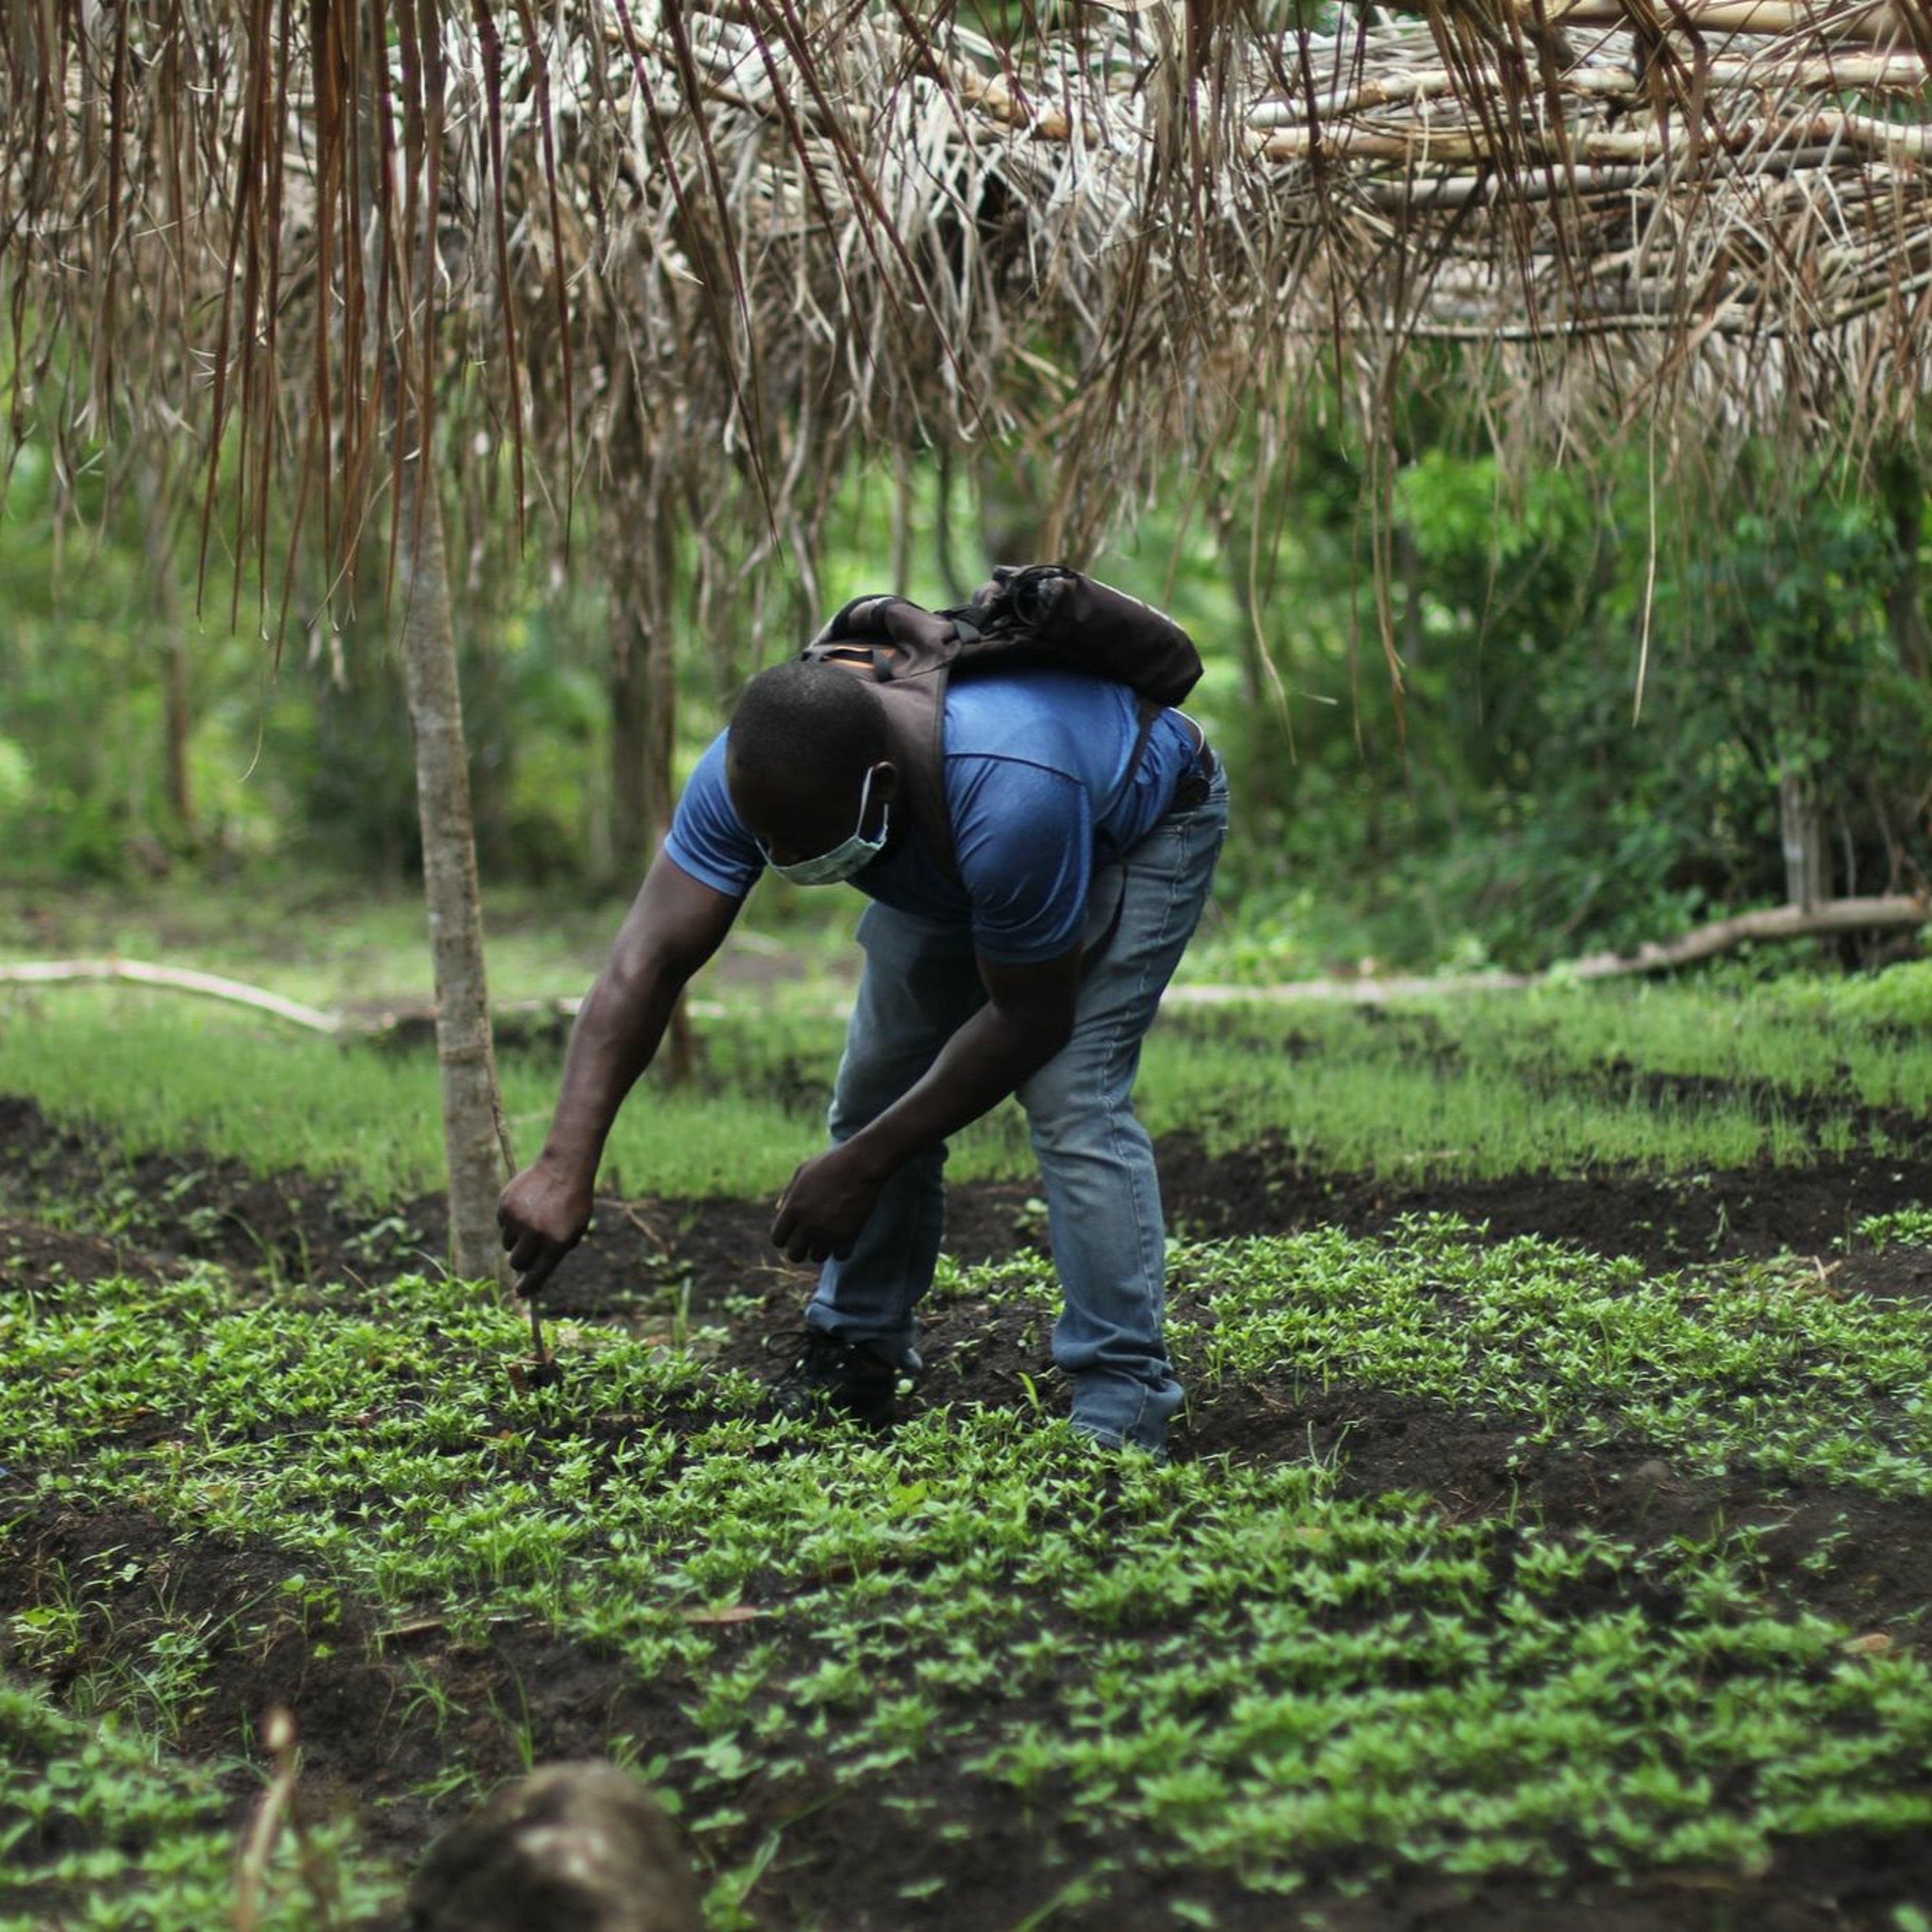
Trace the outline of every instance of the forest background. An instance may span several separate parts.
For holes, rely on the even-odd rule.
[[[1924,586],[1925,476],[1916,455],[1898,450],[1856,479],[1823,458],[1794,488],[1790,456],[1748,446],[1718,485],[1661,478],[1642,445],[1582,470],[1507,466],[1439,408],[1424,374],[1400,409],[1396,470],[1378,524],[1376,465],[1317,408],[1285,458],[1232,447],[1213,474],[1176,473],[1115,548],[1070,560],[1172,610],[1199,641],[1209,669],[1195,706],[1228,760],[1240,802],[1217,915],[1229,973],[1258,981],[1363,970],[1540,968],[1593,948],[1666,939],[1722,914],[1799,897],[1921,890],[1932,868],[1932,688]],[[413,760],[394,614],[379,555],[330,619],[264,634],[264,606],[215,554],[203,566],[197,504],[153,466],[70,468],[29,425],[10,447],[0,532],[0,845],[8,879],[35,886],[90,882],[130,896],[203,877],[226,886],[406,892],[421,864]],[[586,494],[574,507],[569,554],[518,541],[505,482],[452,494],[448,542],[480,864],[492,904],[622,905],[658,836],[641,778],[638,614],[625,606],[621,553],[649,540]],[[1034,558],[1050,482],[1019,457],[990,448],[975,460],[907,458],[853,472],[821,530],[817,604],[889,587],[934,604],[964,598],[991,562]],[[682,776],[752,671],[795,650],[819,616],[795,558],[763,544],[750,518],[742,558],[669,557],[674,776]],[[756,908],[767,923],[818,922],[849,909],[775,890]]]

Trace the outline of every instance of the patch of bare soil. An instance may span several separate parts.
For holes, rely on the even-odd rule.
[[[1308,1168],[1267,1141],[1233,1154],[1210,1155],[1191,1136],[1167,1137],[1158,1150],[1169,1226],[1188,1239],[1214,1240],[1333,1225],[1355,1234],[1378,1234],[1408,1214],[1456,1214],[1503,1239],[1526,1234],[1640,1259],[1654,1270],[1783,1253],[1830,1258],[1862,1217],[1932,1202],[1932,1156],[1827,1160],[1806,1168],[1760,1166],[1664,1179],[1606,1171],[1576,1177],[1546,1173],[1414,1184]],[[307,1174],[253,1175],[235,1163],[154,1154],[127,1160],[47,1120],[32,1102],[0,1096],[0,1211],[32,1222],[55,1203],[64,1223],[80,1221],[137,1265],[173,1266],[200,1259],[286,1282],[353,1282],[442,1264],[447,1212],[437,1196],[369,1208],[352,1202],[330,1181]],[[680,1294],[693,1312],[707,1312],[784,1276],[808,1292],[808,1276],[787,1268],[769,1245],[770,1203],[716,1199],[600,1200],[593,1229],[544,1298],[558,1314],[600,1315]],[[956,1186],[948,1198],[947,1247],[963,1262],[1000,1261],[1046,1238],[1031,1187],[1022,1183]],[[1892,1262],[1876,1292],[1921,1292],[1932,1286],[1922,1259]]]
[[[86,1232],[70,1232],[0,1215],[0,1297],[16,1295],[52,1300],[62,1297],[72,1286],[111,1276],[126,1276],[143,1280],[162,1279],[176,1271],[176,1264],[157,1259],[134,1243]]]
[[[50,1599],[63,1578],[92,1576],[78,1645],[52,1672],[56,1687],[125,1658],[167,1618],[210,1630],[210,1672],[183,1745],[217,1754],[242,1749],[268,1704],[296,1708],[304,1753],[304,1802],[316,1812],[352,1811],[406,1860],[475,1796],[436,1796],[454,1760],[486,1784],[518,1772],[529,1747],[544,1760],[595,1756],[625,1734],[648,1756],[698,1745],[689,1684],[643,1681],[619,1658],[512,1627],[482,1644],[459,1641],[434,1618],[385,1629],[366,1607],[285,1588],[293,1564],[274,1548],[171,1533],[140,1513],[33,1503],[20,1471],[0,1475],[0,1667],[34,1665],[6,1635],[11,1613]],[[1348,1492],[1420,1491],[1452,1517],[1521,1521],[1598,1531],[1647,1548],[1749,1525],[1760,1530],[1762,1583],[1773,1598],[1911,1644],[1932,1597],[1932,1508],[1828,1488],[1687,1474],[1639,1440],[1578,1449],[1525,1445],[1505,1421],[1365,1388],[1298,1387],[1286,1379],[1197,1390],[1177,1453],[1256,1463],[1332,1456]],[[1182,1140],[1161,1149],[1171,1218],[1205,1239],[1330,1223],[1372,1232],[1410,1213],[1453,1211],[1504,1236],[1534,1232],[1670,1268],[1780,1252],[1814,1257],[1841,1291],[1918,1297],[1932,1291],[1932,1264],[1922,1252],[1849,1256],[1834,1245],[1861,1216],[1932,1199],[1932,1162],[1718,1172],[1675,1182],[1609,1174],[1407,1187],[1302,1170],[1265,1145],[1218,1160]],[[350,1283],[433,1264],[443,1238],[440,1205],[423,1200],[374,1213],[344,1203],[326,1183],[155,1156],[128,1164],[51,1125],[27,1102],[0,1102],[0,1294],[57,1298],[105,1272],[163,1272],[203,1258],[283,1283]],[[1895,1906],[1932,1898],[1932,1844],[1841,1836],[1783,1845],[1764,1873],[1675,1872],[1618,1885],[1580,1869],[1561,1885],[1404,1876],[1364,1894],[1346,1858],[1327,1862],[1292,1904],[1191,1880],[1184,1894],[1233,1932],[1319,1924],[1337,1932],[1556,1932],[1586,1926],[1617,1932],[1896,1930]],[[772,1928],[812,1919],[851,1932],[988,1932],[1046,1908],[1078,1871],[1102,1856],[1136,1868],[1126,1834],[1074,1830],[1048,1801],[1027,1810],[937,1758],[895,1787],[970,1827],[958,1840],[908,1829],[867,1790],[835,1784],[742,1793],[748,1851],[782,1824],[782,1852],[759,1891]],[[657,1321],[677,1313],[718,1331],[718,1360],[766,1376],[783,1367],[810,1281],[768,1248],[769,1203],[645,1201],[601,1203],[596,1227],[544,1300],[553,1318]],[[1043,1324],[995,1298],[947,1298],[928,1310],[926,1403],[1019,1405],[1053,1380]],[[1042,1238],[1028,1188],[982,1186],[955,1192],[948,1244],[963,1260],[1000,1262]],[[1173,1924],[1162,1881],[1126,1884],[1100,1905],[1058,1910],[1054,1925],[1128,1932]],[[761,1624],[718,1632],[725,1666],[736,1648],[808,1640]],[[946,1886],[908,1914],[901,1886],[936,1876]],[[1212,1314],[1196,1290],[1181,1291],[1178,1312]],[[612,1418],[613,1454],[635,1421]],[[1636,1606],[1661,1620],[1676,1609],[1662,1600]],[[694,1430],[698,1415],[652,1421]]]
[[[1210,1156],[1190,1138],[1167,1139],[1160,1149],[1163,1190],[1175,1229],[1196,1239],[1215,1239],[1330,1224],[1358,1234],[1378,1233],[1406,1214],[1452,1213],[1486,1228],[1498,1240],[1526,1234],[1574,1244],[1596,1253],[1633,1256],[1653,1271],[1785,1253],[1830,1258],[1864,1217],[1932,1202],[1932,1160],[1922,1156],[1822,1160],[1802,1168],[1760,1166],[1660,1178],[1607,1168],[1579,1176],[1534,1172],[1494,1179],[1406,1184],[1384,1178],[1312,1171],[1296,1163],[1279,1144],[1262,1141],[1235,1154]]]

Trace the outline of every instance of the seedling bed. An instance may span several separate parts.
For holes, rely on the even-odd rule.
[[[676,1803],[717,1928],[1922,1928],[1932,1888],[1932,1688],[1922,1650],[1932,1585],[1932,1440],[1913,1366],[1931,1352],[1932,1246],[1858,1232],[1932,1200],[1932,1162],[1856,1157],[1668,1178],[1610,1172],[1411,1184],[1300,1167],[1276,1142],[1214,1156],[1186,1138],[1160,1150],[1177,1251],[1172,1312],[1192,1396],[1169,1468],[1085,1454],[1059,1425],[1040,1205],[1021,1184],[958,1188],[926,1337],[932,1368],[893,1441],[761,1420],[754,1387],[782,1365],[808,1281],[765,1246],[767,1202],[610,1200],[544,1304],[566,1386],[520,1389],[508,1372],[530,1340],[514,1306],[438,1279],[442,1219],[434,1200],[358,1209],[326,1182],[157,1154],[128,1162],[16,1101],[0,1101],[0,1322],[22,1384],[25,1451],[0,1438],[0,1671],[16,1697],[11,1780],[0,1792],[1,1926],[173,1923],[152,1845],[20,1797],[63,1759],[18,1702],[138,1727],[164,1762],[213,1766],[212,1828],[238,1833],[262,1792],[261,1718],[276,1703],[296,1714],[302,1812],[336,1849],[338,1924],[398,1925],[401,1882],[431,1837],[532,1762],[614,1753]],[[316,1922],[314,1880],[289,1868],[278,1880],[284,1924]],[[1347,1343],[1348,1310],[1410,1283]]]

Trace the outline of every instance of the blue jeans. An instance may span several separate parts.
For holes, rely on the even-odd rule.
[[[1053,1258],[1064,1299],[1052,1343],[1055,1364],[1072,1379],[1072,1424],[1104,1444],[1162,1450],[1168,1420],[1183,1400],[1164,1347],[1165,1229],[1151,1142],[1131,1104],[1142,1041],[1204,906],[1228,821],[1226,773],[1218,765],[1203,802],[1168,814],[1124,858],[1098,868],[1090,898],[1086,943],[1100,941],[1119,909],[1118,923],[1081,982],[1072,1037],[1058,1055],[1017,1090],[1045,1184]],[[833,1141],[848,1138],[916,1083],[952,1035],[986,1000],[968,933],[873,904],[857,929],[866,959],[830,1113]],[[808,1326],[864,1342],[895,1360],[911,1358],[919,1334],[915,1307],[930,1285],[944,1237],[944,1144],[918,1154],[889,1179],[850,1256],[826,1263],[806,1317]]]

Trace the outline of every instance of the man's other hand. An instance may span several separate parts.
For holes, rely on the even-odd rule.
[[[780,1200],[772,1232],[772,1240],[792,1262],[818,1263],[849,1255],[877,1200],[880,1184],[850,1144],[835,1147],[799,1166]]]
[[[536,1294],[585,1234],[592,1210],[592,1183],[572,1173],[562,1172],[540,1160],[516,1176],[500,1195],[496,1213],[504,1247],[518,1277],[518,1292],[527,1296]]]

